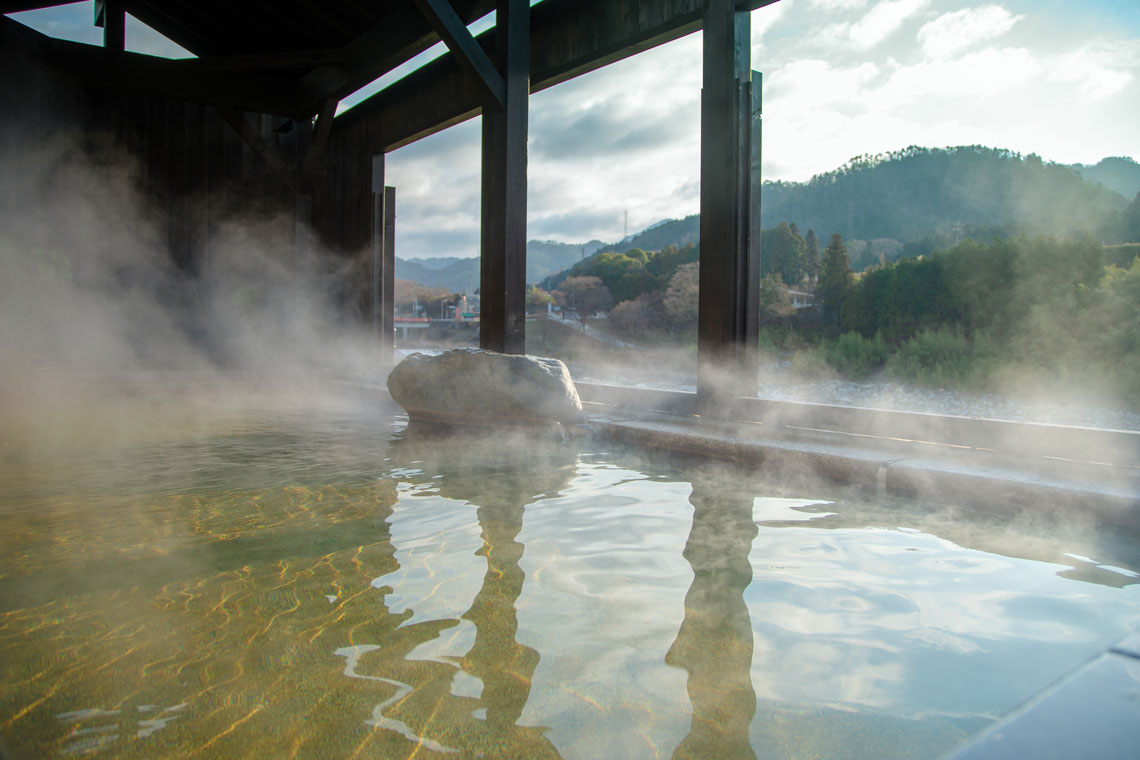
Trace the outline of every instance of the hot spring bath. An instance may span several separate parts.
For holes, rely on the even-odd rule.
[[[5,438],[0,516],[0,739],[13,756],[398,758],[403,757],[938,757],[1130,631],[1140,627],[1139,561],[1135,544],[1091,527],[1024,525],[871,498],[814,482],[780,482],[779,475],[673,460],[592,440],[563,443],[470,436],[442,437],[408,428],[392,410],[305,399],[260,398],[237,406],[204,404],[175,414],[155,405],[105,406],[63,444],[54,437]]]

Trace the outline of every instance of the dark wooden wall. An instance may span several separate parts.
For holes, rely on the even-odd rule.
[[[239,113],[251,127],[260,148],[243,138],[216,107],[80,83],[59,70],[37,48],[36,39],[13,28],[14,22],[4,21],[0,52],[0,145],[19,150],[61,139],[69,141],[95,161],[121,168],[124,160],[133,163],[146,217],[166,243],[165,253],[185,274],[197,275],[211,255],[219,255],[220,236],[226,222],[278,222],[290,239],[299,220],[315,233],[313,253],[342,261],[324,262],[323,270],[338,270],[345,313],[364,319],[369,317],[372,219],[372,158],[368,150],[367,123],[335,132],[304,182],[300,175],[313,135],[313,125],[270,114]],[[312,215],[304,220],[306,204],[297,202],[305,195]]]
[[[368,124],[362,123],[345,130],[335,130],[330,138],[323,158],[320,162],[315,180],[312,224],[326,247],[343,255],[355,255],[370,247],[372,231],[371,213],[372,205],[372,156],[369,151]]]

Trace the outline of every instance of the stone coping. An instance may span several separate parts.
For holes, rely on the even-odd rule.
[[[1122,642],[1089,661],[963,746],[944,756],[944,760],[1067,760],[1132,760],[1140,755],[1140,656],[1135,649],[1139,636],[1133,634]]]
[[[840,434],[816,430],[779,430],[759,425],[710,421],[692,417],[646,412],[631,415],[589,404],[585,407],[595,434],[605,439],[682,454],[732,462],[745,467],[770,469],[789,475],[809,476],[862,489],[870,493],[1008,513],[1030,510],[1057,513],[1071,509],[1102,522],[1140,532],[1140,468],[1006,455],[986,450]]]

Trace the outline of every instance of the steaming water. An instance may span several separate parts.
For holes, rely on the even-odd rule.
[[[64,451],[5,439],[0,501],[0,736],[16,757],[434,757],[933,757],[976,732],[1140,623],[1137,547],[1095,532],[1006,525],[999,533],[985,517],[944,519],[915,505],[874,503],[820,486],[783,486],[766,475],[656,460],[600,444],[443,438],[412,429],[383,409],[293,402],[212,408],[174,424],[168,417],[143,440],[111,431],[124,410],[106,416],[103,443]]]

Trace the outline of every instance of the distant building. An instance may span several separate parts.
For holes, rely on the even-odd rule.
[[[793,308],[798,309],[810,307],[815,305],[815,297],[813,293],[794,290],[788,290],[790,296],[791,296]]]

